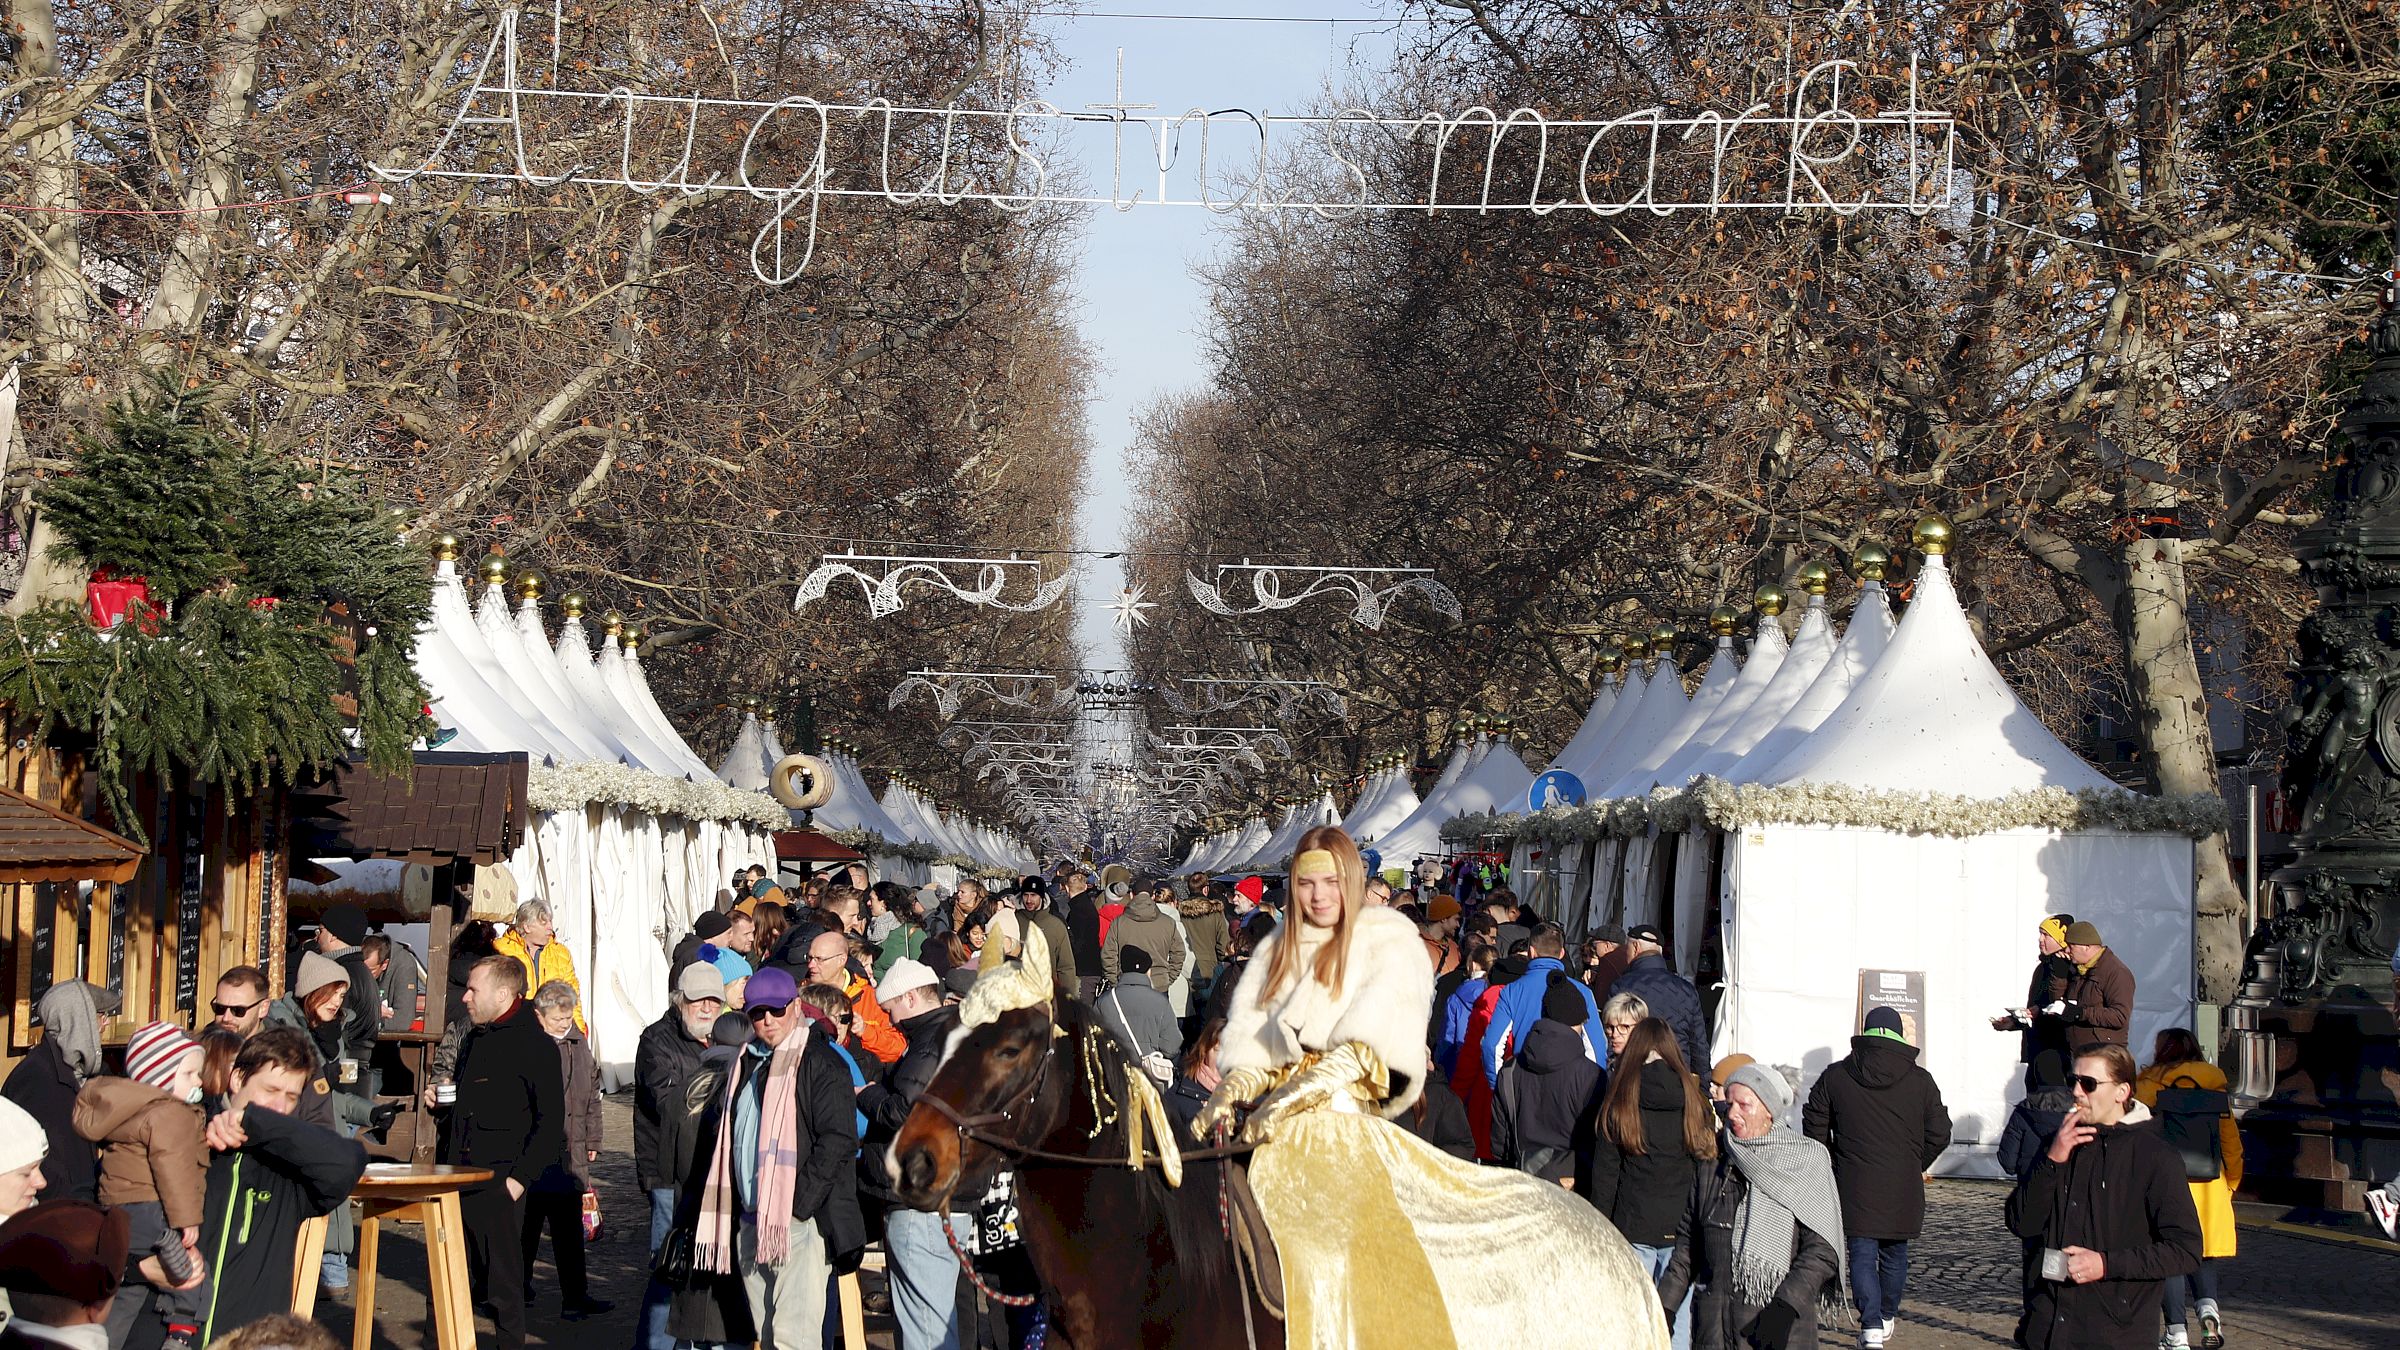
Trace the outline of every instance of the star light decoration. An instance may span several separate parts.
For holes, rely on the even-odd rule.
[[[1120,590],[1116,598],[1105,606],[1113,613],[1116,629],[1130,635],[1138,625],[1148,624],[1149,618],[1145,611],[1156,607],[1156,603],[1145,600],[1146,588],[1138,584]]]

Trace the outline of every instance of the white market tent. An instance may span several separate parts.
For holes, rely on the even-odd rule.
[[[1524,805],[1534,777],[1503,737],[1477,742],[1467,770],[1446,788],[1430,792],[1418,811],[1387,837],[1375,842],[1385,866],[1409,867],[1419,858],[1443,852],[1441,826],[1458,817],[1516,810]]]
[[[1618,703],[1624,679],[1620,674],[1612,681],[1607,674],[1603,674],[1599,690],[1576,731],[1545,768],[1576,772],[1576,766],[1592,762],[1606,742],[1605,733],[1609,717]]]
[[[1344,830],[1363,846],[1373,846],[1380,850],[1382,837],[1417,811],[1422,803],[1410,785],[1408,768],[1405,763],[1396,763],[1387,770],[1387,779],[1371,804],[1356,811],[1344,823]]]
[[[1715,649],[1701,681],[1678,719],[1643,752],[1632,755],[1630,767],[1609,785],[1586,785],[1590,796],[1599,798],[1645,796],[1657,783],[1657,769],[1691,739],[1730,692],[1740,670],[1729,626],[1717,636]]]
[[[436,721],[455,732],[456,749],[528,754],[531,826],[509,865],[522,897],[543,900],[579,972],[593,1051],[611,1085],[626,1079],[640,1032],[666,1007],[666,952],[735,869],[772,860],[771,828],[781,811],[769,797],[721,785],[692,753],[659,710],[637,660],[630,659],[614,630],[605,635],[595,660],[577,608],[570,605],[555,645],[544,634],[536,590],[530,586],[513,616],[497,578],[484,588],[479,612],[471,607],[453,556],[437,565],[431,618],[419,637],[415,667],[431,693]]]

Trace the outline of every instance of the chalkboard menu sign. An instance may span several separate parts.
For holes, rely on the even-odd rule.
[[[130,910],[130,885],[117,884],[107,886],[109,901],[109,941],[106,970],[106,986],[120,995],[124,994],[127,947],[126,932]]]
[[[178,804],[176,830],[179,885],[177,900],[177,937],[174,1006],[180,1010],[198,1007],[198,978],[203,917],[205,844],[203,806],[197,793],[174,794]]]
[[[58,924],[36,920],[32,942],[32,967],[30,999],[37,1002],[52,986]],[[35,904],[37,917],[56,914],[56,882],[39,882],[35,888]]]

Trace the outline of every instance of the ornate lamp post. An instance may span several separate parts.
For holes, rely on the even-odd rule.
[[[2324,517],[2297,540],[2303,576],[2318,590],[2318,608],[2300,625],[2292,701],[2282,712],[2288,735],[2283,784],[2299,820],[2294,863],[2273,875],[2276,914],[2254,933],[2241,994],[2231,1011],[2237,1104],[2247,1106],[2244,1130],[2256,1142],[2262,1187],[2279,1199],[2357,1209],[2369,1178],[2400,1171],[2400,1109],[2388,1084],[2400,1080],[2400,1044],[2391,1010],[2393,949],[2400,938],[2400,309],[2389,289],[2371,340],[2372,366],[2338,425],[2345,444]]]

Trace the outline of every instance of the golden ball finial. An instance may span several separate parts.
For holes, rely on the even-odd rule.
[[[503,555],[495,551],[485,555],[479,565],[479,572],[484,581],[491,584],[501,584],[506,580],[507,564]]]
[[[1648,646],[1646,637],[1638,634],[1622,638],[1620,645],[1625,658],[1628,662],[1641,660],[1648,655]]]
[[[560,607],[563,615],[569,619],[579,619],[585,611],[587,603],[586,598],[579,592],[570,592],[560,599]]]
[[[625,621],[622,612],[611,610],[604,617],[604,625],[606,633],[613,637],[620,635],[624,631]]]
[[[1710,611],[1709,622],[1710,632],[1719,637],[1728,637],[1733,634],[1740,616],[1738,610],[1728,605],[1721,605]]]
[[[747,695],[742,700],[741,705],[745,712],[754,713],[758,710],[760,703],[759,697],[755,695]]]
[[[1661,624],[1653,629],[1649,638],[1652,651],[1655,655],[1662,656],[1670,655],[1678,639],[1678,629],[1672,624]]]
[[[1509,735],[1511,726],[1510,719],[1505,716],[1501,716],[1494,721],[1494,728],[1496,735],[1504,739]]]
[[[1942,556],[1948,553],[1953,542],[1953,526],[1941,513],[1929,511],[1918,520],[1912,530],[1911,539],[1916,549],[1929,556]]]
[[[445,533],[434,540],[433,553],[436,561],[455,562],[460,555],[461,543],[456,535]]]
[[[1779,617],[1784,611],[1788,602],[1787,594],[1780,585],[1770,582],[1760,586],[1754,594],[1754,608],[1760,613],[1770,618]]]
[[[1831,571],[1824,563],[1813,560],[1803,564],[1797,569],[1796,578],[1803,590],[1812,597],[1822,597],[1829,592],[1831,580]]]
[[[521,600],[534,600],[539,598],[545,585],[545,579],[539,571],[529,570],[520,574],[516,580],[515,589]]]
[[[1611,649],[1600,653],[1596,660],[1597,667],[1603,674],[1614,674],[1622,668],[1623,659],[1619,652]]]
[[[1870,541],[1861,544],[1854,552],[1851,559],[1852,572],[1862,581],[1884,581],[1890,563],[1890,553],[1878,543]]]
[[[640,623],[628,623],[623,630],[623,644],[628,651],[638,651],[646,631]]]

